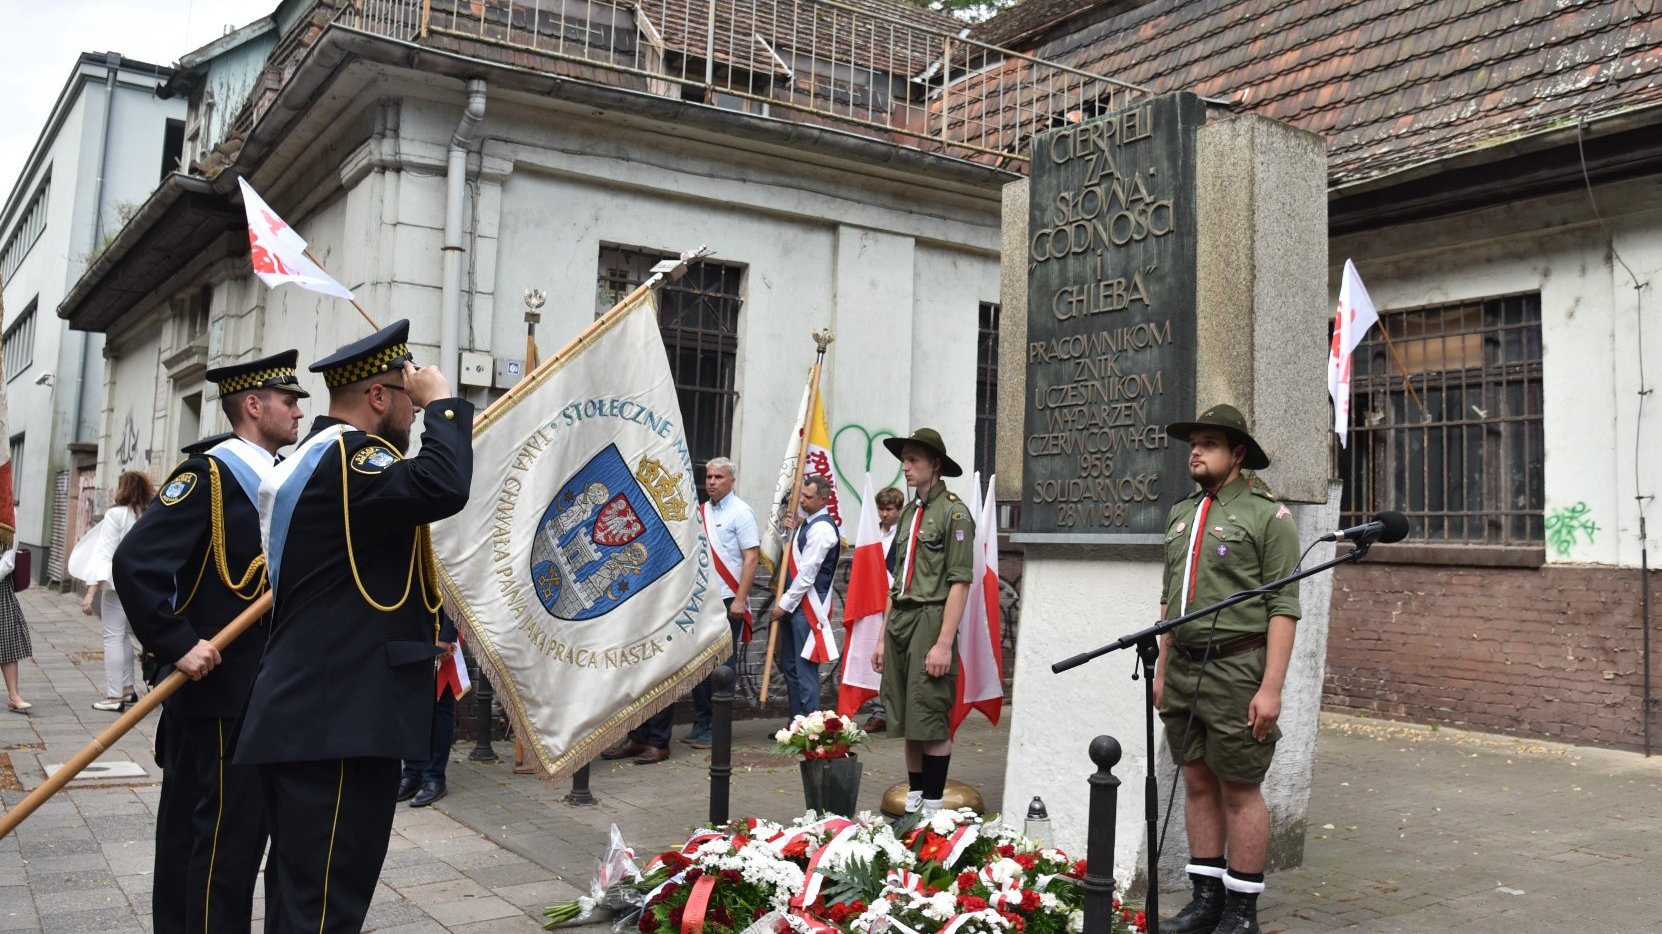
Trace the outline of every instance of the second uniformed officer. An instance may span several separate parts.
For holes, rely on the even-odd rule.
[[[972,573],[974,522],[964,504],[947,489],[941,478],[962,476],[962,469],[949,457],[938,431],[923,427],[906,439],[886,438],[883,444],[901,460],[905,480],[917,496],[902,512],[890,558],[892,608],[872,664],[882,674],[881,691],[890,735],[904,737],[909,787],[905,811],[932,813],[941,807],[952,748],[950,719],[958,668],[956,636],[968,598]]]
[[[296,350],[208,371],[234,432],[190,456],[175,469],[114,554],[113,582],[146,654],[146,669],[160,676],[177,667],[194,680],[165,701],[156,743],[164,779],[158,805],[152,914],[156,934],[245,930],[267,835],[257,774],[251,768],[229,765],[226,754],[236,720],[241,715],[267,633],[264,619],[220,653],[207,641],[267,589],[256,505],[260,481],[272,471],[278,449],[295,442],[302,414],[299,400],[306,397],[295,376]]]
[[[387,850],[402,759],[429,760],[441,603],[427,524],[457,513],[467,502],[472,472],[472,405],[451,395],[449,383],[435,367],[415,368],[406,344],[409,322],[400,321],[313,364],[330,390],[329,414],[315,419],[311,432],[261,488],[261,506],[275,605],[270,638],[259,667],[235,753],[237,763],[258,765],[272,833],[266,888],[267,933],[360,931]],[[425,415],[420,452],[406,459],[411,426],[418,411]]]

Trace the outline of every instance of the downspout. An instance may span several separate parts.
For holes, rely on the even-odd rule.
[[[93,199],[95,215],[89,252],[89,264],[96,258],[93,254],[102,245],[103,227],[103,193],[109,153],[109,140],[114,104],[115,87],[122,60],[120,53],[107,52],[105,61],[107,72],[105,85],[104,110],[99,147],[99,157]],[[80,441],[85,397],[85,379],[91,342],[90,333],[82,331],[80,335],[79,362],[75,387],[74,419],[71,429],[71,441]]]
[[[454,381],[459,378],[459,349],[461,294],[462,226],[465,202],[467,158],[473,132],[486,113],[486,82],[479,78],[467,79],[468,103],[453,134],[448,151],[446,178],[446,210],[444,223],[439,368]]]

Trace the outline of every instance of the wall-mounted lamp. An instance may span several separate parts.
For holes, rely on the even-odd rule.
[[[33,382],[38,386],[52,386],[54,383],[55,375],[50,372],[44,372],[36,377]]]

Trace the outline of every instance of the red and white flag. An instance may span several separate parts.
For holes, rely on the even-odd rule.
[[[831,485],[826,507],[839,529],[844,528],[839,492],[831,457],[831,442],[823,400],[816,391],[813,371],[805,388],[794,429],[789,436],[766,521],[760,531],[761,561],[773,572],[788,552],[792,534],[785,524],[791,503],[802,478],[817,475],[825,477]],[[799,473],[797,462],[800,452],[804,461]],[[797,517],[804,518],[805,514],[798,508]],[[801,443],[806,435],[806,449]]]
[[[334,279],[306,254],[307,243],[264,202],[245,179],[239,178],[247,219],[250,243],[250,258],[254,274],[271,289],[285,283],[293,283],[304,289],[349,300],[353,298],[353,293]]]
[[[458,632],[456,641],[452,643],[449,652],[441,658],[438,668],[436,682],[436,697],[441,697],[448,688],[457,700],[465,697],[472,687],[465,660],[461,652],[462,635]]]
[[[1348,258],[1345,263],[1332,334],[1331,352],[1329,364],[1328,385],[1334,408],[1334,428],[1342,447],[1347,445],[1351,402],[1352,354],[1370,328],[1379,321],[1378,314],[1352,261]]]
[[[855,545],[844,604],[845,635],[847,644],[841,672],[837,711],[844,716],[853,716],[862,704],[879,694],[881,676],[872,669],[871,663],[878,644],[890,586],[871,478],[868,472],[862,489],[861,510],[856,528]]]
[[[957,639],[960,667],[951,719],[953,733],[972,710],[979,710],[994,726],[999,723],[1004,696],[1002,676],[1002,628],[997,545],[997,503],[992,494],[995,477],[989,477],[984,495],[975,477],[972,498],[976,524],[971,587]]]

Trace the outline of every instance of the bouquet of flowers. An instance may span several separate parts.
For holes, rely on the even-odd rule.
[[[882,817],[865,812],[852,818],[809,812],[787,826],[749,817],[721,829],[700,831],[679,848],[655,856],[638,874],[616,873],[612,890],[546,909],[547,928],[587,915],[580,903],[605,907],[639,905],[639,913],[621,916],[614,931],[631,925],[642,934],[876,934],[1077,934],[1083,930],[1083,864],[964,809],[908,819],[893,829]],[[1138,934],[1145,929],[1145,917],[1115,901],[1113,933]]]
[[[856,727],[851,720],[842,717],[833,711],[817,711],[811,714],[795,716],[787,728],[775,733],[776,752],[788,755],[798,755],[806,759],[835,759],[850,756],[852,747],[866,740],[868,734]]]

